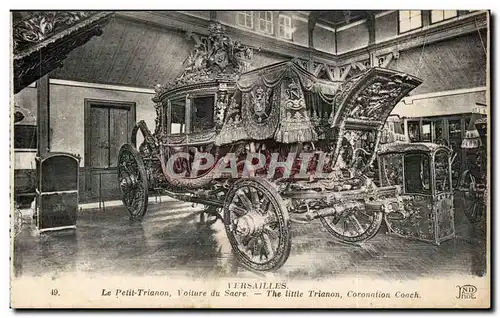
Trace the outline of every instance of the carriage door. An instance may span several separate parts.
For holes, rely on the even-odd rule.
[[[120,193],[117,180],[117,159],[120,147],[124,144],[130,142],[131,133],[135,123],[135,103],[94,100],[85,100],[85,191],[83,197],[89,201],[116,199],[120,197]]]

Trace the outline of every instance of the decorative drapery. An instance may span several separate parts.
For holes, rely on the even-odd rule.
[[[398,101],[422,81],[409,75],[385,69],[377,68],[370,69],[342,83],[320,80],[292,61],[287,61],[242,74],[237,83],[237,93],[232,99],[220,133],[215,140],[218,145],[246,139],[258,140],[273,139],[282,143],[310,142],[320,139],[329,139],[336,143],[335,157],[337,157],[343,137],[347,130],[359,131],[370,130],[379,132],[387,117]],[[374,156],[374,150],[369,153]]]
[[[241,100],[242,100],[240,91],[236,93],[230,97],[229,105],[224,119],[224,124],[219,132],[215,138],[215,144],[218,145],[227,144],[235,141],[249,139],[248,135],[244,125],[242,121]]]
[[[279,107],[280,111],[280,120],[278,129],[275,134],[275,139],[280,142],[289,143],[315,141],[318,137],[307,111],[306,103],[299,78],[301,78],[290,72],[284,76],[281,82],[281,98]]]
[[[317,125],[327,124],[327,114],[332,111],[331,105],[337,85],[336,83],[324,83],[292,61],[288,61],[269,66],[265,68],[243,74],[237,83],[238,90],[241,95],[241,103],[238,104],[237,98],[233,98],[226,116],[224,126],[216,140],[217,144],[222,144],[247,138],[259,140],[270,139],[285,143],[314,141],[318,139]],[[330,107],[320,107],[315,104],[326,104]]]
[[[267,87],[274,87],[283,80],[283,78],[292,76],[298,78],[303,90],[308,91],[312,91],[323,96],[325,102],[331,103],[333,98],[326,96],[329,95],[333,96],[337,89],[338,83],[334,82],[326,82],[317,78],[312,74],[303,69],[302,67],[292,60],[278,63],[242,74],[237,83],[238,89],[243,92],[251,91],[254,86],[259,84],[259,79]]]

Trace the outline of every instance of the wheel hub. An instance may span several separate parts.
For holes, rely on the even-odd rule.
[[[235,225],[235,229],[238,234],[245,236],[252,235],[261,231],[264,227],[266,223],[266,218],[263,214],[256,210],[253,210],[248,213],[234,221]]]
[[[134,188],[137,184],[138,181],[136,176],[131,175],[121,179],[120,183],[120,187],[124,190],[130,189]]]

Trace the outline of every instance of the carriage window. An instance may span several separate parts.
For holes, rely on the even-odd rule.
[[[215,96],[206,96],[204,97],[196,97],[192,99],[192,103],[191,108],[192,108],[191,115],[191,132],[199,132],[208,130],[214,127],[214,110]]]
[[[177,100],[171,101],[171,118],[170,133],[173,134],[185,133],[185,100],[183,99],[181,100]]]
[[[395,131],[396,133],[404,135],[405,134],[405,130],[404,123],[403,121],[397,121],[399,122],[395,122]]]
[[[450,186],[449,163],[449,159],[448,154],[444,151],[437,151],[435,158],[435,165],[436,189],[436,193],[449,192],[450,190]]]
[[[417,121],[409,121],[408,124],[409,137],[411,142],[416,142],[420,141],[420,131],[419,122]]]
[[[443,124],[441,120],[439,120],[434,122],[433,121],[434,130],[434,134],[435,136],[433,141],[436,142],[437,142],[443,139],[444,138],[443,131]]]
[[[449,134],[450,138],[461,138],[461,124],[460,120],[450,120],[449,123]]]
[[[409,154],[405,156],[404,164],[405,182],[405,193],[413,193],[430,194],[431,191],[430,186],[430,167],[429,156],[425,154]]]
[[[431,140],[431,122],[429,121],[424,121],[422,124],[422,136],[421,141],[430,142]]]

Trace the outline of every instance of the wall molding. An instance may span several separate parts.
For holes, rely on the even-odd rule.
[[[197,18],[208,21],[210,21],[210,18],[208,18],[194,14],[193,14],[188,11],[178,11],[189,16]]]
[[[387,41],[391,41],[398,38],[429,32],[427,31],[438,29],[448,25],[451,23],[463,20],[469,19],[474,16],[482,15],[485,12],[479,11],[477,12],[473,12],[469,14],[465,15],[458,16],[454,18],[445,20],[435,23],[430,24],[422,27],[423,28],[413,30],[405,33],[396,35],[389,38],[384,39],[381,41],[375,43],[382,43]]]
[[[316,26],[323,29],[327,30],[334,33],[336,32],[335,28],[332,27],[327,25],[320,22],[317,22],[315,26]]]
[[[366,19],[362,19],[352,23],[336,28],[336,32],[341,31],[354,27],[358,25],[360,25],[366,22],[367,21]]]
[[[231,36],[237,36],[243,43],[255,47],[260,47],[263,52],[287,58],[297,57],[308,60],[312,57],[312,61],[334,65],[340,65],[347,64],[368,58],[370,53],[385,54],[395,50],[401,51],[420,46],[423,42],[427,44],[470,33],[479,29],[487,28],[487,11],[478,11],[441,23],[435,24],[410,32],[384,39],[374,44],[353,49],[339,53],[331,53],[301,44],[271,36],[267,36],[258,32],[241,28],[236,25],[228,24],[218,20],[218,22],[225,25]],[[195,32],[203,35],[207,35],[207,28],[210,21],[193,15],[188,15],[184,13],[170,11],[166,12],[144,11],[134,12],[118,11],[117,16],[127,19],[179,32]],[[376,14],[376,18],[389,14],[398,10],[391,10]],[[364,23],[363,20],[354,23]]]
[[[390,14],[395,12],[399,10],[388,10],[386,11],[375,14],[375,18],[379,18]]]
[[[458,95],[474,93],[479,92],[487,92],[487,86],[480,86],[482,87],[465,88],[445,91],[426,93],[413,95],[406,97],[402,100],[405,105],[410,105],[414,103],[412,102],[416,100],[429,99],[443,97]]]
[[[336,31],[340,31],[345,30],[358,25],[365,23],[368,20],[366,19],[362,19],[355,22],[337,28]],[[386,10],[388,11],[381,12],[374,15],[375,18],[379,18],[390,14],[399,10]]]
[[[450,39],[475,32],[479,30],[487,28],[487,17],[486,12],[475,12],[465,16],[459,17],[459,19],[447,21],[442,24],[437,24],[428,26],[421,29],[399,35],[383,40],[372,45],[357,49],[343,52],[336,56],[336,61],[342,64],[346,64],[368,58],[370,53],[375,53],[377,56],[387,54],[396,50],[400,52],[414,48],[419,47],[424,43],[427,45],[437,42]]]
[[[293,19],[306,23],[308,23],[308,18],[303,17],[298,15],[290,15],[292,18]],[[285,14],[287,13],[282,13]]]
[[[51,85],[55,85],[75,87],[90,88],[106,90],[120,91],[137,93],[148,94],[155,94],[155,90],[153,89],[134,87],[117,85],[103,84],[95,83],[83,82],[68,80],[54,79],[50,79],[49,82]]]

